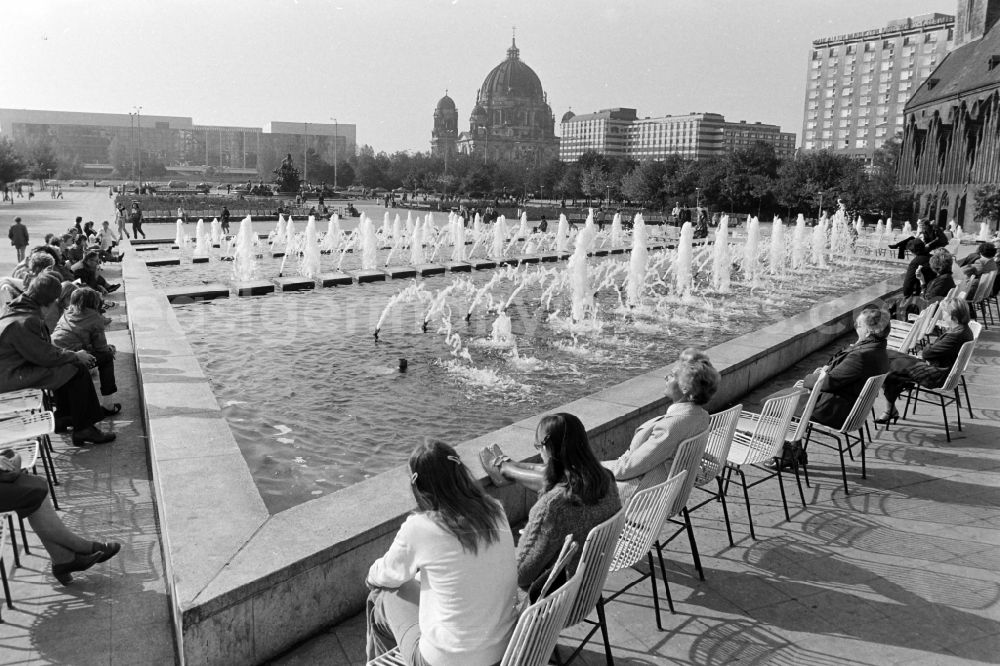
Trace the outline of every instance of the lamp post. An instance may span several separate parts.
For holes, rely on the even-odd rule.
[[[140,194],[142,193],[141,164],[141,106],[136,106],[136,126],[137,148],[137,182]]]
[[[129,145],[129,151],[130,155],[129,160],[130,171],[129,173],[130,177],[135,178],[135,120],[134,113],[129,112],[130,122]]]
[[[696,213],[697,215],[699,208],[700,210],[700,187],[696,187]]]
[[[336,190],[337,186],[337,172],[338,150],[339,125],[336,117],[331,117],[335,124],[334,145],[334,170],[333,189]]]
[[[303,162],[304,166],[303,171],[303,182],[308,182],[307,148],[308,130],[308,122],[304,122],[304,127],[303,154]]]

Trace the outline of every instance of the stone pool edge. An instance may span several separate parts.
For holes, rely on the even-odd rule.
[[[165,296],[153,287],[146,264],[130,251],[122,265],[128,293],[127,315],[133,340],[165,556],[167,579],[180,661],[189,664],[261,663],[326,627],[353,615],[362,609],[366,591],[362,583],[369,564],[384,552],[412,505],[402,465],[356,485],[270,516],[210,386]],[[720,408],[848,331],[856,308],[898,292],[898,280],[893,279],[823,303],[800,315],[777,322],[707,350],[723,376],[722,388],[709,407]],[[665,408],[662,367],[549,411],[569,411],[580,416],[590,432],[593,445],[603,458],[618,454],[627,444],[636,425]],[[476,475],[481,476],[475,452],[487,442],[497,442],[516,459],[533,457],[533,433],[540,414],[458,445],[459,453]],[[525,516],[530,500],[524,491],[511,486],[490,491],[503,501],[513,521]]]

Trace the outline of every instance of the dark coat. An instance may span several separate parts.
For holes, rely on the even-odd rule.
[[[926,284],[923,296],[929,302],[939,301],[945,298],[948,294],[956,285],[951,273],[945,273],[935,278]]]
[[[14,223],[9,230],[9,236],[11,243],[14,247],[22,248],[27,246],[29,242],[29,236],[28,231],[25,225],[18,223]]]
[[[886,373],[889,369],[889,359],[886,349],[887,339],[870,336],[837,353],[828,364],[827,382],[816,403],[811,420],[838,430],[844,423],[866,382],[870,377]],[[805,381],[805,388],[811,388],[818,375],[809,375]]]
[[[908,266],[904,277],[902,297],[904,298],[916,295],[920,295],[922,289],[921,284],[917,276],[918,269],[923,272],[926,283],[934,279],[936,275],[929,265],[930,255],[918,255],[911,260]]]
[[[69,381],[77,371],[78,359],[74,353],[59,348],[51,344],[49,330],[43,319],[40,306],[26,294],[12,301],[0,316],[0,391],[10,391],[28,388],[55,389]]]

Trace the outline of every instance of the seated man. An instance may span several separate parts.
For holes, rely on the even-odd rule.
[[[120,287],[120,284],[110,284],[99,274],[100,258],[100,252],[97,250],[88,250],[81,261],[76,263],[72,267],[75,277],[85,285],[103,295],[114,291]]]
[[[27,388],[50,389],[55,393],[57,431],[72,426],[73,430],[72,441],[75,446],[82,446],[88,443],[100,444],[113,441],[116,435],[102,432],[93,425],[107,416],[99,401],[87,367],[97,359],[86,351],[72,352],[60,349],[51,343],[45,318],[58,311],[58,300],[62,292],[62,284],[58,276],[47,270],[32,280],[24,293],[9,304],[0,317],[0,391],[13,391]]]

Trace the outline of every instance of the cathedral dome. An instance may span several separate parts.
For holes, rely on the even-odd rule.
[[[436,109],[439,110],[444,110],[455,111],[456,107],[453,100],[446,92],[445,96],[440,99],[437,104]]]
[[[570,121],[571,119],[575,117],[575,115],[571,110],[569,111],[568,111],[562,116],[561,121],[563,123]]]
[[[486,118],[487,112],[485,108],[480,104],[476,104],[471,114],[472,118]]]
[[[531,68],[519,59],[519,50],[516,46],[516,42],[512,41],[512,45],[507,52],[507,59],[495,67],[486,77],[480,90],[480,98],[507,97],[536,100],[543,100],[543,91],[539,77]]]

